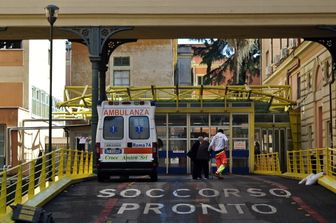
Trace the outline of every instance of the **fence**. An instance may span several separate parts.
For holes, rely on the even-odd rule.
[[[255,169],[254,173],[261,174],[277,175],[281,174],[280,168],[279,157],[277,152],[273,153],[261,154],[256,155],[255,164]]]
[[[287,151],[287,171],[286,175],[292,177],[299,179],[303,178],[309,174],[314,173],[324,172],[325,176],[321,178],[318,182],[325,187],[332,191],[336,193],[336,148],[318,148],[316,149],[312,149],[293,151]]]
[[[328,148],[327,150],[327,154],[326,161],[327,159],[326,171],[325,171],[327,176],[332,177],[336,180],[336,149],[334,148]]]
[[[302,178],[308,174],[312,173],[325,172],[326,170],[326,163],[328,166],[327,157],[327,149],[323,148],[317,148],[313,149],[299,150],[292,151],[288,151],[287,154],[287,173],[289,173],[298,178]]]
[[[5,214],[8,210],[10,205],[14,205],[23,203],[65,177],[70,177],[77,176],[77,177],[90,175],[92,173],[93,159],[93,154],[91,153],[74,150],[69,150],[59,149],[28,162],[19,165],[13,168],[4,171],[0,173],[1,180],[0,187],[1,185],[0,198],[0,214]]]

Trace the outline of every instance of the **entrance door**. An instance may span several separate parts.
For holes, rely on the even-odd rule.
[[[287,140],[286,129],[287,128],[264,128],[260,129],[254,129],[256,130],[256,136],[258,131],[260,133],[260,138],[256,139],[261,141],[261,153],[270,153],[277,152],[279,156],[280,164],[280,168],[282,172],[286,172],[286,161],[287,143],[286,138]]]
[[[162,141],[163,146],[159,150],[159,166],[158,171],[159,173],[174,174],[187,174],[187,162],[186,153],[188,148],[187,145],[187,114],[157,114],[155,118],[158,138]]]
[[[241,174],[248,174],[249,172],[249,167],[248,163],[249,157],[249,137],[248,139],[249,133],[249,115],[247,114],[232,114],[232,143],[231,147],[232,155],[232,162],[231,166],[232,170],[232,173]]]
[[[205,137],[209,137],[209,131],[210,133],[209,124],[209,114],[207,113],[194,113],[189,115],[190,119],[189,125],[190,127],[188,132],[190,133],[189,136],[188,141],[189,139],[188,151],[192,146],[196,141],[197,141],[199,136]],[[188,157],[188,173],[191,173],[191,171],[193,163],[189,161],[191,160]]]

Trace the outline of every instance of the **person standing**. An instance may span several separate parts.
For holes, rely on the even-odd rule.
[[[228,148],[228,139],[223,130],[221,129],[219,129],[217,133],[213,138],[209,146],[209,151],[213,150],[215,154],[216,165],[217,169],[215,175],[220,179],[222,179],[223,178],[221,173],[224,171],[225,167],[227,164],[227,158],[225,152]]]
[[[193,144],[190,150],[188,151],[187,156],[191,159],[192,169],[192,178],[196,180],[199,176],[198,177],[198,172],[196,160],[197,151],[198,151],[200,144],[201,141],[203,141],[203,137],[201,136],[199,136],[197,141]]]
[[[197,171],[196,169],[197,176],[198,178],[202,178],[202,172],[204,173],[204,177],[205,179],[209,179],[209,164],[210,154],[208,150],[209,144],[209,139],[210,138],[206,137],[204,139],[200,141],[200,143],[199,147],[197,151],[195,164]]]

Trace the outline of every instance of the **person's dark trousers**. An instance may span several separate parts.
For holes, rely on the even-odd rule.
[[[199,177],[201,177],[201,173],[203,170],[204,176],[205,178],[209,178],[209,165],[208,160],[198,160],[198,166],[200,167],[199,172]]]
[[[197,160],[194,159],[192,162],[192,178],[194,179],[198,179],[196,178],[200,177],[200,168]]]
[[[200,160],[196,160],[198,159],[194,160],[194,172],[193,179],[201,178],[201,165]]]

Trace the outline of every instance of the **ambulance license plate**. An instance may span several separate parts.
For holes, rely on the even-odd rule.
[[[106,148],[104,153],[107,154],[121,154],[122,152],[121,148]]]

